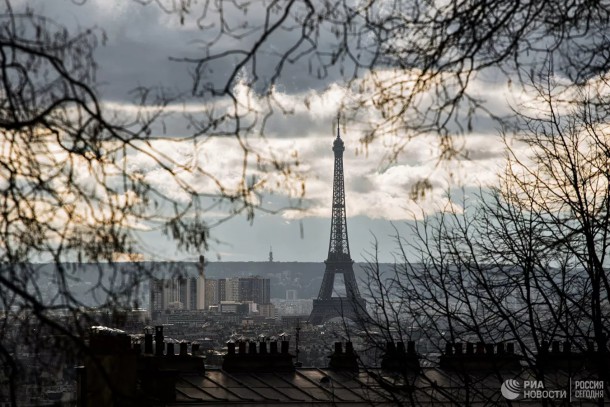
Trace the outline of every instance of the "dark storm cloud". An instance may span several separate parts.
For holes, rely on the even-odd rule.
[[[104,30],[107,40],[105,45],[99,47],[96,56],[99,67],[98,79],[103,85],[101,89],[103,97],[113,100],[130,100],[127,91],[137,86],[164,87],[189,93],[194,88],[191,73],[196,66],[190,63],[170,61],[170,57],[175,59],[190,58],[195,59],[204,55],[202,44],[209,41],[217,35],[220,26],[217,14],[211,13],[206,20],[198,21],[206,28],[202,29],[195,24],[201,11],[196,4],[191,13],[181,25],[179,15],[166,13],[154,4],[144,6],[135,1],[88,0],[81,5],[63,0],[33,0],[28,3],[38,12],[68,27],[72,32],[94,27]],[[300,34],[299,30],[286,31],[281,30],[266,41],[260,51],[256,72],[259,77],[255,89],[267,86],[281,55],[296,43]],[[321,90],[339,78],[338,70],[330,70],[326,78],[321,80],[315,77],[315,63],[313,75],[309,71],[309,66],[305,60],[300,60],[296,63],[287,63],[279,81],[284,92],[295,93],[313,89]],[[234,57],[225,57],[210,65],[211,70],[205,71],[202,80],[218,86],[223,85],[239,60]],[[252,27],[263,21],[265,7],[252,5],[246,17],[241,10],[224,6],[226,22],[234,26],[247,20]],[[257,40],[257,33],[239,39],[223,36],[212,48],[212,53],[221,53],[228,50],[247,49]],[[322,47],[332,37],[323,31],[318,43]]]
[[[144,7],[133,1],[125,0],[121,2],[94,0],[89,0],[80,5],[63,0],[37,0],[29,2],[36,12],[46,16],[67,27],[72,34],[91,28],[96,28],[100,42],[95,54],[96,61],[98,65],[97,78],[99,84],[98,89],[103,99],[117,101],[130,101],[132,97],[129,92],[138,86],[153,87],[165,87],[178,92],[190,89],[192,81],[189,75],[187,65],[169,61],[169,56],[180,55],[192,55],[193,47],[189,43],[197,32],[184,28],[168,26],[168,17],[152,6]]]

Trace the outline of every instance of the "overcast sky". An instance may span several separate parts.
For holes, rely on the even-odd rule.
[[[469,194],[496,182],[494,173],[502,164],[504,151],[498,132],[485,118],[476,119],[473,131],[458,140],[469,159],[439,163],[439,148],[435,135],[422,136],[411,141],[395,163],[390,164],[384,159],[388,151],[382,140],[364,149],[360,142],[362,131],[358,124],[347,122],[341,128],[346,147],[344,163],[349,237],[352,259],[362,261],[376,236],[379,242],[381,261],[392,261],[394,225],[407,235],[407,224],[422,215],[431,213],[448,204],[447,190],[453,188],[453,198],[462,198],[462,190]],[[271,245],[277,261],[322,261],[326,258],[329,237],[333,158],[331,147],[335,132],[335,117],[345,90],[336,75],[321,81],[308,75],[306,67],[297,65],[289,68],[276,95],[295,110],[289,115],[275,114],[268,123],[266,145],[281,155],[297,150],[301,164],[299,170],[306,178],[306,196],[301,210],[287,210],[277,214],[257,213],[252,223],[239,216],[214,228],[211,233],[215,242],[207,254],[210,258],[231,261],[266,261]],[[156,5],[143,6],[132,0],[88,0],[81,6],[67,0],[38,0],[29,2],[37,12],[47,15],[75,30],[96,26],[104,30],[107,39],[97,50],[99,92],[105,102],[114,109],[127,111],[130,106],[130,90],[138,86],[162,87],[176,93],[189,93],[192,87],[191,65],[169,59],[198,56],[200,49],[197,42],[206,37],[190,18],[181,24],[178,15],[165,13]],[[213,140],[192,150],[187,146],[164,141],[161,149],[179,161],[183,158],[201,160],[210,171],[229,183],[238,173],[242,153],[236,145],[220,140]],[[495,82],[494,77],[480,78],[473,83],[473,89],[488,100],[488,106],[501,113],[507,111],[508,95],[505,84]],[[194,259],[196,254],[179,252],[159,232],[143,233],[147,256],[153,254],[168,259]],[[133,156],[131,169],[149,174],[158,188],[169,194],[180,195],[170,179],[146,157]],[[410,198],[413,185],[428,176],[434,188],[416,203]],[[184,117],[177,115],[167,120],[168,134],[187,135],[189,131]],[[282,189],[263,197],[263,204],[276,208],[286,203]],[[190,98],[188,108],[196,112],[199,101]],[[283,43],[269,44],[270,48],[282,49]],[[229,69],[218,66],[218,76]],[[309,108],[302,102],[309,99]]]

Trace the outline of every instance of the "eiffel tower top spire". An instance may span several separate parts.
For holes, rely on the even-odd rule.
[[[337,136],[333,144],[334,162],[333,196],[332,207],[331,230],[328,257],[327,262],[351,262],[346,221],[345,198],[344,178],[343,167],[343,153],[345,149],[343,141],[340,136],[340,117],[338,113],[337,118]]]
[[[340,132],[340,116],[338,113],[337,118],[337,136],[333,144],[333,150],[335,153],[335,158],[339,152],[342,156],[342,154],[345,149],[343,140],[341,139]],[[341,173],[343,173],[342,164],[341,166]],[[336,169],[337,171],[336,166],[335,169],[335,177],[336,175]]]
[[[337,115],[337,138],[340,138],[340,112],[338,112]]]

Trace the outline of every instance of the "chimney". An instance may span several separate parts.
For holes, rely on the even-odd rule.
[[[228,342],[227,343],[228,354],[230,355],[235,355],[236,346],[234,342],[230,341]],[[195,346],[194,344],[193,346]]]
[[[488,355],[494,355],[494,345],[492,344],[486,344],[485,347],[485,353]]]
[[[471,355],[474,354],[474,347],[473,343],[469,342],[467,342],[466,345],[466,353],[467,355]]]
[[[454,346],[455,350],[455,354],[458,355],[462,355],[463,353],[463,344],[461,343],[455,343]]]
[[[404,342],[401,341],[396,343],[398,344],[396,345],[397,349],[397,353],[400,355],[406,354],[405,353],[405,347]]]
[[[442,369],[446,369],[462,371],[487,371],[496,369],[507,370],[516,370],[520,369],[520,357],[514,354],[514,347],[512,343],[508,343],[506,352],[504,343],[492,344],[494,343],[477,342],[475,347],[474,343],[467,342],[466,347],[466,354],[462,353],[462,343],[457,343],[453,344],[453,353],[451,344],[447,343],[445,352],[440,358],[439,364]]]
[[[203,357],[187,355],[188,342],[180,343],[180,357],[175,357],[176,345],[171,342],[167,344],[167,357],[162,356],[165,348],[163,326],[158,326],[154,328],[155,349],[153,345],[153,328],[146,328],[144,339],[144,355],[136,351],[141,344],[136,343],[133,349],[120,350],[129,338],[126,334],[107,328],[90,337],[91,354],[85,357],[85,371],[79,376],[80,384],[78,398],[78,405],[95,406],[130,405],[151,405],[159,403],[165,404],[175,400],[176,381],[178,373],[191,372],[203,373],[205,369]],[[96,349],[97,343],[114,345],[111,353],[99,353]],[[100,366],[107,370],[104,374],[100,374]]]
[[[156,326],[155,329],[155,355],[158,356],[163,356],[164,346],[163,326]]]
[[[347,341],[346,344],[346,351],[344,354],[343,351],[342,342],[335,342],[335,351],[330,357],[329,368],[337,370],[358,370],[358,364],[357,357],[354,351],[352,342]]]
[[[137,373],[138,369],[137,362],[142,356],[137,354],[131,343],[131,337],[121,330],[101,326],[91,327],[89,334],[89,351],[83,358],[84,365],[78,371],[78,405],[85,405],[93,407],[124,404],[136,394]],[[121,375],[108,374],[115,371]]]
[[[559,341],[556,341],[556,340],[552,342],[552,353],[560,353],[560,345]]]
[[[559,370],[569,372],[576,372],[582,369],[589,370],[595,370],[599,364],[600,360],[599,356],[592,352],[592,344],[587,344],[587,351],[583,352],[580,351],[572,352],[572,343],[569,341],[561,341],[555,340],[551,342],[551,351],[548,350],[548,342],[543,341],[536,357],[536,363],[538,367],[546,371],[555,371]]]
[[[415,349],[415,341],[407,341],[407,349],[405,350],[404,342],[388,343],[386,347],[386,352],[383,356],[381,362],[381,367],[383,370],[396,372],[409,373],[418,373],[420,370],[419,358]],[[451,352],[451,344],[448,343],[446,348]]]
[[[179,355],[183,357],[188,356],[188,343],[183,341],[184,342],[180,342],[180,351]]]
[[[393,341],[388,341],[386,344],[386,353],[388,354],[392,353],[392,354],[396,352],[396,347]]]
[[[452,344],[448,342],[445,346],[445,354],[448,355],[452,355],[453,353],[453,348]]]
[[[200,276],[204,275],[205,259],[203,255],[200,255],[199,258],[198,270]]]
[[[416,354],[415,347],[415,342],[411,340],[407,342],[407,353],[410,355],[414,355]]]
[[[146,332],[144,338],[144,353],[147,354],[153,354],[153,337],[152,333],[148,332]]]
[[[289,354],[289,341],[281,341],[281,353],[278,353],[278,345],[277,341],[270,341],[270,350],[268,353],[266,341],[260,341],[258,346],[256,341],[249,342],[248,347],[248,351],[246,354],[246,342],[242,341],[238,342],[238,353],[235,355],[235,343],[229,342],[227,344],[228,351],[223,360],[222,369],[228,372],[249,372],[247,371],[260,372],[294,371],[294,366],[292,362],[293,355]]]
[[[334,353],[337,354],[342,354],[343,352],[342,347],[342,343],[340,342],[335,342],[334,346],[335,350]]]
[[[191,344],[191,354],[193,355],[197,355],[199,352],[200,344],[195,342]],[[233,346],[233,350],[235,350],[234,344]]]
[[[354,354],[354,353],[353,343],[350,341],[347,342],[346,343],[346,354],[350,354],[348,355]]]

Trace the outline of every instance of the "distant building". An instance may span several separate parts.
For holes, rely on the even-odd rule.
[[[249,313],[248,305],[235,301],[222,301],[219,305],[219,312],[223,314],[229,313],[233,314],[246,315]]]
[[[207,279],[205,283],[205,294],[206,292],[205,309],[209,309],[213,306],[218,305],[223,302],[239,302],[239,278],[231,278],[229,279]]]
[[[284,299],[273,299],[273,303],[278,311],[279,316],[309,315],[313,308],[313,299],[282,300]]]
[[[294,301],[298,299],[297,292],[296,290],[292,289],[288,290],[286,290],[286,300],[289,301]]]
[[[256,276],[254,277],[239,278],[239,290],[238,301],[251,301],[258,304],[270,304],[270,279]]]
[[[179,277],[164,279],[159,279],[153,278],[150,282],[150,315],[151,319],[156,320],[165,310],[195,310],[204,309],[205,305],[205,286],[204,259],[201,255],[199,263],[199,276],[195,277]]]
[[[240,301],[240,278],[227,278],[225,288],[225,301]]]
[[[199,310],[206,309],[206,288],[205,279],[206,281],[205,272],[205,260],[203,256],[200,256],[198,266],[198,277],[196,287],[196,296],[197,300],[195,308]]]
[[[270,304],[260,304],[258,307],[258,311],[259,315],[264,317],[267,318],[274,318],[274,319],[278,318],[278,313],[275,307],[272,303],[268,303]]]
[[[223,301],[227,301],[226,289],[227,281],[226,279],[219,279],[218,282],[218,303],[222,302]]]
[[[207,279],[205,282],[205,302],[204,309],[208,309],[223,302],[252,302],[256,304],[268,304],[271,302],[270,295],[270,278],[253,277],[247,277],[220,279]]]
[[[219,279],[205,279],[205,298],[204,309],[208,310],[213,305],[219,304],[220,300],[219,295]]]

